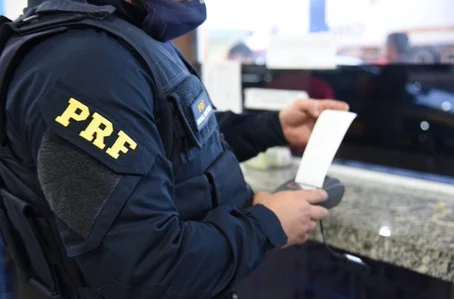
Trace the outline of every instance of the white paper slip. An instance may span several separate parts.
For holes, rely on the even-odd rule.
[[[242,90],[241,67],[241,63],[236,61],[224,61],[220,62],[207,62],[202,65],[202,80],[206,88],[213,103],[219,111],[231,111],[235,113],[242,113]]]
[[[262,110],[279,111],[285,108],[289,105],[296,100],[301,99],[309,99],[308,93],[304,91],[284,90],[275,89],[257,88],[248,88],[244,90],[245,94],[245,107],[248,109]]]
[[[303,155],[295,181],[300,184],[319,188],[323,187],[324,180],[341,143],[351,124],[358,114],[346,111],[329,110],[325,110],[320,115],[315,125]]]
[[[307,35],[297,36],[281,36],[277,35],[272,37],[267,51],[266,64],[267,68],[272,69],[309,69],[313,70],[320,69],[335,69],[337,65],[336,58],[337,50],[334,35],[330,33],[312,33]]]

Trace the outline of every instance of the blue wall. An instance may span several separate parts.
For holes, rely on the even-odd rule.
[[[310,0],[310,32],[324,32],[329,31],[329,29],[326,23],[326,0]]]

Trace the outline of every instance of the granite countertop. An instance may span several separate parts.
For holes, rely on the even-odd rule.
[[[443,280],[454,283],[454,211],[454,186],[428,183],[411,179],[341,166],[333,166],[328,174],[341,180],[346,185],[346,190],[343,200],[339,206],[331,210],[329,218],[324,223],[326,232],[327,244],[350,253],[381,261],[402,267]],[[242,166],[246,180],[251,186],[254,191],[273,192],[278,186],[295,177],[297,170],[297,162],[283,169],[265,170],[258,170]],[[312,237],[313,241],[321,242],[321,237],[319,230]]]

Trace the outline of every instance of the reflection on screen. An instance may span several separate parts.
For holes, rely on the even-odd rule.
[[[243,88],[265,88],[304,91],[313,99],[334,98],[348,102],[352,111],[359,115],[352,125],[336,157],[338,162],[355,165],[367,164],[369,168],[374,164],[376,169],[389,168],[396,168],[407,173],[420,173],[422,177],[433,180],[454,182],[454,84],[454,65],[420,65],[344,66],[334,70],[307,71],[299,70],[269,70],[265,66],[251,65],[244,65],[242,69]],[[254,107],[250,112],[265,110]],[[295,149],[295,154],[303,154]]]

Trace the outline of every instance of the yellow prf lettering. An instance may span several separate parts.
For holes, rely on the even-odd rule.
[[[84,131],[80,132],[80,136],[91,142],[100,149],[103,150],[105,147],[104,138],[110,136],[113,132],[114,128],[111,122],[99,114],[94,112],[92,120]],[[93,141],[94,137],[96,140]],[[95,137],[96,133],[96,138]]]
[[[202,112],[203,111],[205,107],[205,103],[203,99],[198,105],[199,112]]]
[[[106,153],[108,154],[115,159],[119,159],[117,158],[121,155],[118,154],[121,152],[125,154],[130,150],[124,145],[129,144],[129,149],[135,150],[137,146],[137,143],[133,140],[125,133],[121,130],[118,134],[118,137],[114,144],[108,149],[107,149]]]
[[[90,113],[89,108],[80,102],[73,98],[70,98],[68,102],[69,103],[67,108],[66,109],[60,116],[56,117],[55,121],[66,127],[70,124],[70,119],[72,119],[76,121],[83,121],[87,119],[89,117]],[[76,112],[81,111],[78,113]]]

